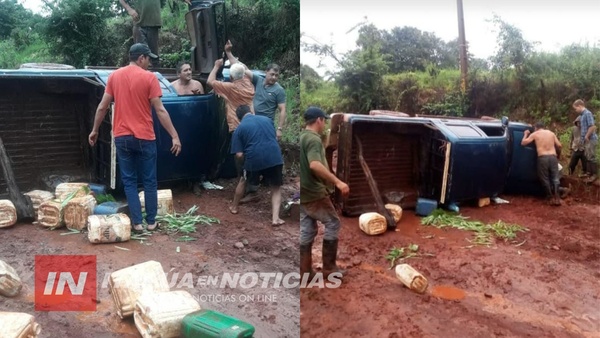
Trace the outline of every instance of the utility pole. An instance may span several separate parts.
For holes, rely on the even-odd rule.
[[[459,31],[459,45],[460,59],[461,81],[461,90],[463,94],[465,94],[467,85],[467,73],[468,75],[467,67],[468,69],[467,60],[467,50],[465,34],[464,22],[463,7],[462,0],[457,0],[458,17]]]

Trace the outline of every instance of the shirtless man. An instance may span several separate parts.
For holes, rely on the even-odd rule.
[[[179,95],[197,95],[204,94],[204,90],[202,84],[198,81],[192,79],[192,72],[191,65],[187,63],[180,63],[177,68],[177,74],[179,77],[179,79],[171,83]]]
[[[535,123],[535,131],[531,135],[529,130],[525,131],[524,136],[520,144],[525,146],[535,141],[538,158],[537,165],[537,170],[538,176],[545,190],[548,197],[551,197],[550,204],[557,206],[561,204],[559,194],[559,187],[560,181],[558,167],[558,160],[562,147],[561,143],[553,132],[545,129],[542,122]]]

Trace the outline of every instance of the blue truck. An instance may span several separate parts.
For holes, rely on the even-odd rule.
[[[372,189],[359,161],[359,141],[362,145],[364,159],[381,196],[402,196],[401,204],[402,208],[415,208],[419,199],[429,199],[447,207],[455,206],[463,202],[488,197],[496,197],[501,193],[540,194],[541,187],[536,176],[536,151],[534,145],[520,146],[524,130],[533,129],[528,125],[516,122],[509,122],[507,118],[490,120],[474,119],[459,119],[447,117],[418,117],[371,115],[333,114],[330,133],[326,148],[329,163],[339,178],[349,184],[350,193],[346,198],[336,193],[335,200],[346,215],[354,216],[377,209]]]
[[[0,70],[0,133],[13,168],[16,182],[22,190],[48,186],[49,177],[66,176],[104,184],[113,189],[119,189],[120,182],[113,137],[111,135],[111,113],[107,114],[99,131],[99,139],[96,147],[90,147],[87,138],[92,126],[96,108],[103,94],[109,74],[116,68],[104,67],[88,67],[81,69],[65,66],[35,64],[12,70]],[[223,101],[210,91],[204,95],[179,96],[169,82],[175,78],[175,69],[157,69],[153,70],[161,85],[163,103],[169,113],[183,145],[181,154],[176,157],[170,153],[171,139],[155,117],[155,127],[158,151],[158,163],[157,174],[159,183],[180,180],[198,180],[235,175],[235,169],[228,159],[227,126]],[[216,59],[222,57],[221,49],[225,42],[224,1],[193,1],[190,10],[185,16],[192,43],[191,60],[195,78],[202,81],[206,89],[206,79]],[[6,191],[6,183],[0,177],[0,191]],[[224,69],[223,78],[228,79],[228,70]],[[264,73],[253,71],[260,76]]]

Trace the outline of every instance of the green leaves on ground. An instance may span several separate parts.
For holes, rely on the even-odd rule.
[[[187,234],[196,232],[198,223],[208,225],[215,223],[220,224],[220,219],[215,218],[204,215],[196,215],[198,208],[195,204],[187,212],[182,214],[174,213],[156,217],[156,221],[161,223],[163,228],[169,233],[180,233]]]
[[[397,260],[402,260],[413,257],[420,256],[417,252],[420,247],[416,244],[411,244],[407,247],[396,247],[392,248],[386,257],[387,260],[390,260],[390,269],[394,268],[395,264]]]
[[[494,237],[505,240],[511,240],[516,238],[518,232],[524,232],[530,230],[519,225],[506,223],[500,220],[495,223],[490,224],[486,224],[480,221],[470,221],[467,217],[452,213],[448,213],[441,209],[437,209],[429,216],[422,218],[421,223],[425,225],[433,226],[439,228],[452,228],[475,232],[474,238],[468,241],[476,245],[480,245],[491,246],[494,242]]]

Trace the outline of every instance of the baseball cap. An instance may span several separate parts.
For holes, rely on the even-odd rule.
[[[326,114],[319,108],[317,107],[311,106],[305,111],[304,115],[304,119],[307,120],[315,119],[321,117],[327,119],[331,118]]]
[[[136,43],[131,46],[129,52],[130,55],[147,55],[151,58],[154,59],[158,59],[157,55],[152,53],[148,45],[140,43]]]

